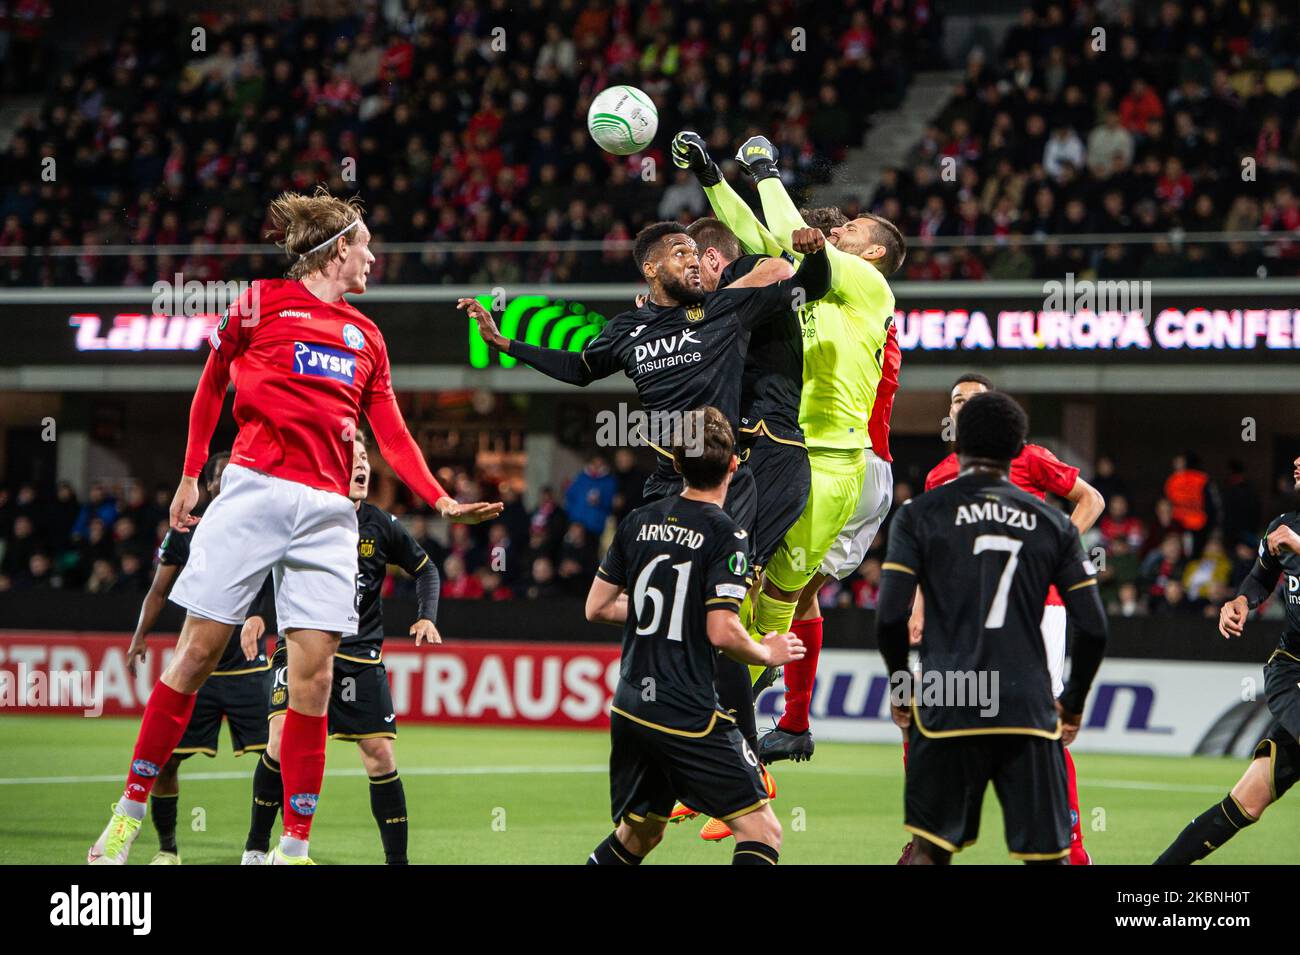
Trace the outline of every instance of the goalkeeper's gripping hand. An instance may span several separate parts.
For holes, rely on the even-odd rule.
[[[779,176],[777,165],[778,151],[766,137],[756,136],[746,141],[737,152],[736,160],[756,183],[771,178]]]
[[[682,169],[690,169],[703,187],[713,186],[721,181],[721,174],[718,167],[709,156],[704,140],[697,133],[690,131],[681,131],[672,139],[671,154],[674,165]]]

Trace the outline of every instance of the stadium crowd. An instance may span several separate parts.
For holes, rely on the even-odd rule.
[[[868,208],[896,222],[913,240],[904,275],[909,279],[1045,279],[1072,272],[1104,279],[1220,276],[1297,275],[1300,263],[1300,51],[1294,42],[1300,23],[1295,5],[1262,0],[1168,0],[1158,3],[1083,2],[1026,5],[994,55],[975,47],[954,96],[916,146],[909,165],[886,170]],[[1292,237],[1275,241],[1183,242],[1178,234],[1209,232]],[[1168,237],[1152,243],[1078,242],[1080,234],[1161,233]]]
[[[696,125],[727,156],[753,127],[771,135],[781,148],[784,174],[792,187],[827,179],[831,166],[866,130],[865,103],[883,109],[899,102],[914,63],[936,61],[938,28],[927,0],[878,0],[818,9],[797,41],[773,26],[788,4],[711,3],[707,9],[661,0],[537,0],[467,4],[442,0],[277,4],[185,22],[158,1],[131,7],[115,38],[87,40],[69,70],[52,72],[43,107],[22,119],[0,163],[0,248],[159,245],[181,250],[175,255],[0,256],[4,283],[12,285],[147,285],[180,270],[188,279],[219,280],[280,272],[280,261],[216,254],[221,246],[264,242],[268,201],[279,192],[327,183],[335,195],[361,194],[379,251],[385,242],[629,240],[646,220],[699,216],[707,202],[692,177],[673,168],[661,143],[634,158],[600,152],[585,130],[590,97],[611,84],[630,83],[647,91],[659,106],[661,131]],[[609,254],[560,252],[521,259],[468,252],[385,256],[374,270],[386,281],[429,282],[529,279],[636,278],[620,247]],[[191,49],[194,29],[202,30],[203,51]]]
[[[1284,478],[1272,487],[1257,488],[1238,461],[1230,461],[1222,480],[1212,479],[1192,452],[1175,456],[1162,486],[1131,486],[1108,455],[1097,459],[1090,479],[1107,500],[1107,509],[1085,540],[1085,549],[1097,565],[1105,604],[1113,615],[1184,614],[1215,615],[1249,570],[1263,529],[1271,515],[1296,506],[1290,482]],[[477,527],[448,523],[424,508],[393,507],[441,570],[444,600],[523,600],[585,596],[599,559],[621,517],[642,503],[641,489],[648,473],[629,449],[618,449],[611,457],[593,454],[563,488],[542,487],[529,507],[511,482],[493,483],[462,468],[441,468],[439,478],[463,501],[502,499],[507,506],[498,521]],[[47,498],[32,484],[0,489],[0,591],[48,589],[143,593],[152,578],[157,548],[165,532],[172,488],[128,482],[117,488],[94,482],[83,500],[64,482]],[[874,609],[889,522],[858,570],[845,581],[828,581],[821,594],[824,606]],[[394,568],[384,595],[414,598],[413,583]],[[894,511],[916,492],[901,479],[894,487]]]

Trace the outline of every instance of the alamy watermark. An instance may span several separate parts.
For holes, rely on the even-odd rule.
[[[890,677],[890,705],[897,708],[908,708],[914,702],[920,706],[929,707],[978,708],[980,716],[986,718],[996,717],[1000,711],[999,694],[1000,678],[998,670],[936,670],[915,673],[900,671]]]
[[[703,452],[703,416],[689,412],[663,411],[646,411],[629,407],[627,403],[621,401],[615,410],[600,410],[596,416],[596,445],[603,448],[636,447],[650,447],[671,454],[674,447],[682,446],[687,457],[699,457]]]
[[[1085,312],[1097,315],[1108,313],[1125,315],[1139,313],[1148,324],[1152,318],[1152,282],[1136,280],[1076,280],[1073,272],[1065,273],[1065,282],[1054,280],[1043,282],[1043,311],[1079,313]]]

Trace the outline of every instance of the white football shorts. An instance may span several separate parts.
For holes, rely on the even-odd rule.
[[[859,567],[890,510],[893,492],[892,466],[868,449],[864,453],[866,469],[859,501],[854,512],[837,537],[823,560],[819,569],[822,574],[840,579],[846,578]]]
[[[1067,617],[1066,608],[1061,605],[1050,605],[1045,605],[1040,627],[1045,647],[1049,672],[1051,677],[1053,698],[1059,698],[1064,688],[1063,679],[1066,651]]]
[[[234,625],[242,624],[267,575],[273,573],[278,630],[315,629],[342,634],[357,632],[358,622],[356,583],[358,534],[355,504],[346,497],[229,463],[223,474],[221,489],[193,530],[189,559],[176,580],[170,599],[196,616]]]

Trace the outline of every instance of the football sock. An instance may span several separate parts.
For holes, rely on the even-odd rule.
[[[1187,865],[1202,859],[1221,846],[1243,828],[1258,820],[1246,814],[1229,793],[1222,802],[1208,809],[1191,821],[1154,863],[1158,865]]]
[[[1068,800],[1071,813],[1072,827],[1069,858],[1071,865],[1089,865],[1089,858],[1083,844],[1081,812],[1080,814],[1075,764],[1068,747],[1063,747],[1068,783]]]
[[[195,695],[180,693],[159,680],[150,694],[142,720],[123,796],[123,803],[138,802],[139,820],[144,817],[146,803],[159,773],[179,742],[189,722],[195,702]],[[134,815],[134,810],[124,806],[124,810]]]
[[[634,866],[642,864],[643,857],[635,855],[622,844],[615,833],[611,833],[588,857],[586,865],[607,865]]]
[[[160,851],[173,853],[177,853],[176,828],[178,809],[178,794],[172,795],[151,794],[149,815],[158,834]]]
[[[270,844],[271,831],[282,804],[283,786],[279,761],[272,759],[267,753],[262,753],[254,771],[252,809],[250,827],[245,847],[247,851],[268,852]]]
[[[283,783],[283,800],[284,836],[306,843],[317,806],[324,772],[327,725],[325,716],[309,716],[289,707],[286,712],[281,741],[281,768]]]
[[[724,711],[732,712],[742,735],[753,752],[757,753],[757,726],[749,667],[719,653],[715,668],[715,681],[719,702]]]
[[[806,655],[803,659],[790,662],[784,666],[785,698],[785,711],[778,724],[778,728],[793,733],[802,733],[809,729],[809,713],[818,659],[822,643],[823,627],[823,618],[819,616],[812,619],[793,621],[792,631],[805,645]]]
[[[732,865],[778,865],[779,857],[778,850],[767,844],[755,841],[737,842],[733,854]]]
[[[402,782],[395,770],[388,774],[370,777],[370,800],[372,812],[378,825],[387,865],[407,864],[408,825],[406,801]]]
[[[760,589],[756,603],[753,622],[749,628],[752,636],[760,642],[767,633],[775,632],[782,633],[790,631],[797,607],[797,601],[785,601],[771,596]],[[761,675],[765,668],[761,666],[750,666],[751,684]]]

